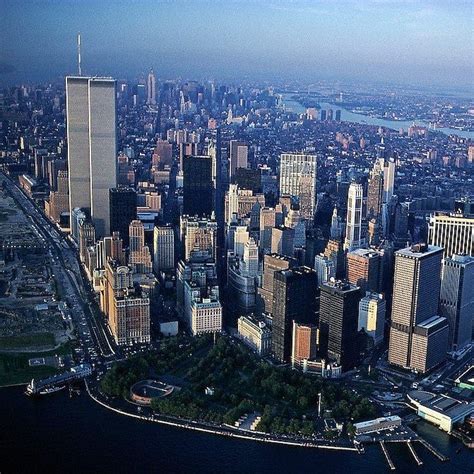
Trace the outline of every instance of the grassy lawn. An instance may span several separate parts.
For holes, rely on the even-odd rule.
[[[48,333],[39,333],[26,335],[12,336],[0,337],[0,350],[21,350],[33,348],[43,348],[54,347],[55,343],[55,339],[52,333],[46,332]]]
[[[43,366],[29,367],[29,359],[36,357],[45,357],[49,356],[70,354],[71,350],[70,344],[64,344],[56,350],[47,352],[37,353],[6,353],[0,354],[0,386],[23,383],[27,383],[33,378],[42,378],[57,373],[57,369],[47,366]]]

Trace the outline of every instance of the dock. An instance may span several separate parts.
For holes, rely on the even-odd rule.
[[[386,450],[385,442],[383,441],[379,441],[380,445],[388,463],[391,470],[395,470],[396,468],[393,462],[390,457],[387,448]]]
[[[408,441],[407,443],[408,447],[416,462],[418,466],[422,465],[423,463],[423,462],[419,457],[417,454],[411,441]]]
[[[424,446],[437,457],[440,461],[445,462],[449,460],[449,458],[441,453],[433,446],[425,440],[421,438],[419,438],[420,443]]]

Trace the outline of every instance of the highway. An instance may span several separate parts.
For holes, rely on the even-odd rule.
[[[61,286],[65,295],[64,299],[71,315],[73,323],[77,331],[82,349],[78,354],[79,362],[90,362],[93,366],[101,365],[107,360],[112,360],[118,356],[116,346],[104,320],[100,320],[93,308],[94,302],[92,292],[85,287],[80,265],[77,258],[77,254],[57,228],[44,215],[23,192],[14,181],[3,173],[0,173],[0,179],[2,179],[7,191],[17,204],[30,219],[39,236],[47,243],[49,248],[48,252],[51,258],[51,265],[54,272],[54,277]]]

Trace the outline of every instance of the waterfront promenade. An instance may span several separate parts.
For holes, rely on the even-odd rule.
[[[287,437],[272,435],[267,433],[246,431],[222,425],[215,425],[208,423],[180,419],[175,417],[166,416],[154,414],[146,415],[142,413],[138,414],[126,409],[125,401],[121,407],[111,405],[109,401],[101,400],[99,394],[93,393],[87,381],[85,381],[86,390],[91,399],[107,409],[122,415],[150,422],[211,434],[236,438],[267,443],[271,443],[292,446],[333,450],[351,451],[359,454],[363,452],[363,449],[354,446],[349,443],[335,442],[322,439],[302,439],[291,437]],[[137,406],[130,404],[130,408]]]

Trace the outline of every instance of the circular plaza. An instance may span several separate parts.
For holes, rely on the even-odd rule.
[[[135,403],[142,405],[150,405],[153,398],[161,398],[165,397],[169,395],[173,392],[174,388],[172,385],[169,385],[160,381],[148,379],[149,380],[143,380],[136,383],[130,388],[130,399]]]

